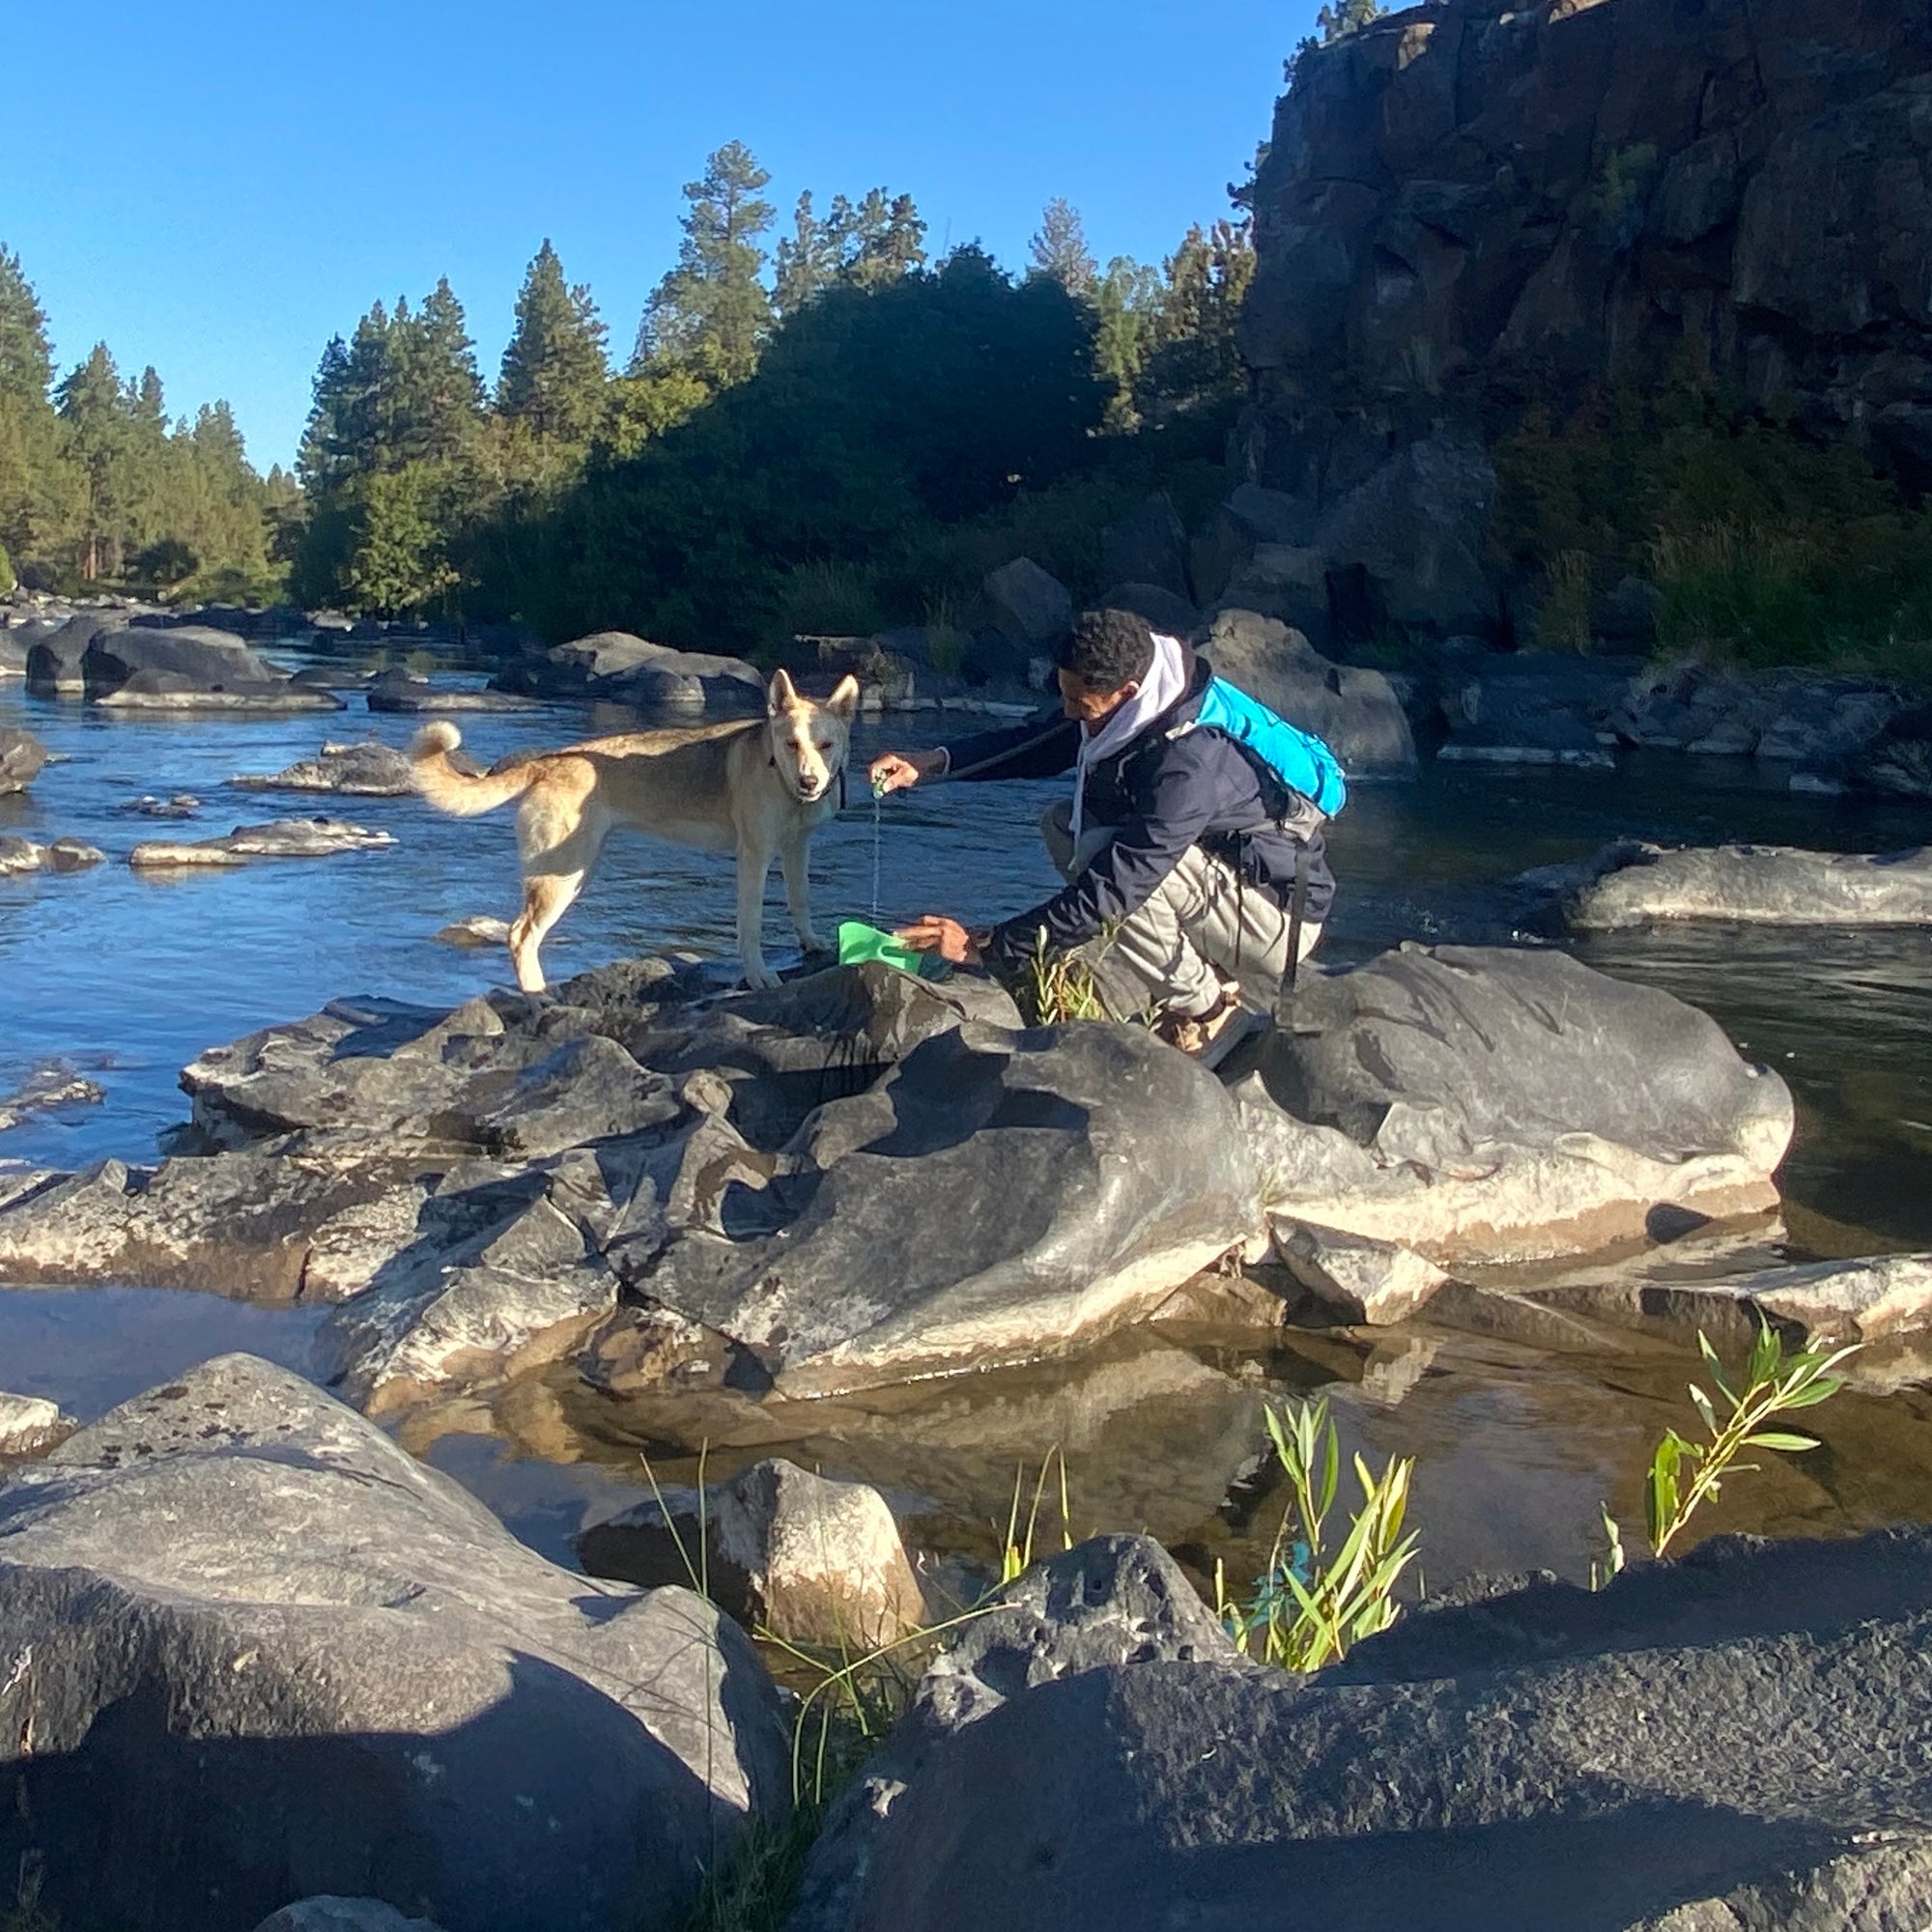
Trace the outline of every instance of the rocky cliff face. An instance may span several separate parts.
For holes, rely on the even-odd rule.
[[[1504,619],[1481,538],[1495,486],[1487,447],[1534,402],[1559,410],[1593,383],[1645,382],[1690,365],[1810,435],[1848,440],[1917,490],[1932,483],[1932,0],[1557,0],[1509,13],[1491,0],[1449,0],[1397,14],[1300,62],[1255,185],[1258,270],[1243,323],[1256,391],[1240,436],[1246,477],[1303,507],[1331,598],[1398,623],[1494,631]]]

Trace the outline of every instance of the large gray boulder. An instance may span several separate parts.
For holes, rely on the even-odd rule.
[[[722,1117],[687,1156],[674,1188],[689,1199],[702,1175],[703,1209],[678,1229],[639,1287],[652,1298],[747,1347],[767,1368],[781,1394],[824,1394],[936,1372],[1046,1355],[1151,1313],[1180,1282],[1253,1239],[1259,1225],[1256,1166],[1226,1091],[1208,1073],[1139,1030],[1090,1022],[1022,1034],[967,1023],[923,1041],[867,1091],[822,1104],[770,1158]]]
[[[1746,1065],[1713,1019],[1664,992],[1607,977],[1556,951],[1404,946],[1350,971],[1302,981],[1288,1029],[1268,1036],[1260,1067],[1234,1088],[1266,1171],[1266,1201],[1279,1241],[1303,1223],[1393,1243],[1444,1264],[1582,1252],[1649,1232],[1660,1209],[1689,1208],[1713,1216],[1756,1211],[1776,1202],[1772,1179],[1794,1131],[1791,1095],[1776,1075]]]
[[[343,700],[306,681],[296,680],[257,654],[242,639],[232,633],[199,625],[156,626],[137,622],[97,632],[87,642],[79,667],[85,694],[91,701],[112,708],[135,710],[232,710],[271,713],[342,709]]]
[[[590,697],[632,704],[640,709],[698,713],[716,709],[728,714],[757,709],[763,704],[764,679],[755,668],[741,660],[703,653],[680,651],[624,632],[599,632],[516,663],[492,681],[495,689],[543,696]]]
[[[44,746],[27,731],[11,728],[0,728],[0,796],[25,791],[45,765],[48,754]]]
[[[37,637],[29,647],[25,666],[26,688],[31,696],[79,697],[88,692],[83,667],[87,654],[96,639],[127,625],[129,613],[125,611],[93,611],[79,612]]]
[[[1294,724],[1323,739],[1349,773],[1413,770],[1417,761],[1414,741],[1405,708],[1387,677],[1378,669],[1334,665],[1316,651],[1303,634],[1275,619],[1231,609],[1214,617],[1205,648],[1217,673]]]
[[[1498,599],[1483,564],[1484,542],[1495,487],[1494,469],[1481,441],[1442,433],[1412,442],[1325,510],[1311,546],[1325,557],[1330,572],[1359,572],[1370,612],[1393,624],[1440,636],[1488,632],[1497,622]]]
[[[1190,604],[1194,595],[1189,577],[1187,534],[1171,497],[1163,491],[1148,496],[1123,517],[1108,526],[1101,534],[1100,577],[1103,582],[1151,585]]]
[[[244,1932],[292,1898],[319,1892],[377,1898],[457,1932],[673,1925],[748,1813],[779,1814],[788,1802],[788,1746],[776,1693],[745,1637],[703,1600],[676,1587],[641,1594],[558,1570],[511,1538],[480,1504],[299,1378],[249,1356],[229,1355],[125,1405],[0,1489],[0,1656],[8,1659],[0,1762],[15,1799],[0,1817],[0,1864],[39,1860],[43,1906],[67,1932],[117,1932],[128,1925]]]
[[[1146,1536],[1105,1534],[1027,1571],[970,1621],[923,1675],[899,1726],[833,1804],[809,1861],[785,1932],[847,1932],[877,1896],[875,1863],[897,1837],[893,1814],[961,1733],[1040,1687],[1101,1672],[1160,1662],[1242,1669],[1229,1638],[1165,1549]]]
[[[1568,923],[1578,931],[1617,930],[1674,921],[1716,921],[1800,925],[1932,925],[1932,848],[1872,855],[1746,844],[1676,849],[1627,841],[1606,849],[1587,869],[1590,875],[1566,897]]]
[[[968,619],[974,629],[992,631],[1014,647],[1037,651],[1049,648],[1067,632],[1073,613],[1072,595],[1056,578],[1030,559],[1021,556],[987,574]]]
[[[1909,1932],[1932,1912],[1932,1846],[1909,1824],[1932,1799],[1932,1534],[1916,1528],[1845,1543],[1767,1545],[1730,1538],[1676,1563],[1628,1571],[1602,1594],[1556,1582],[1410,1617],[1309,1681],[1211,1657],[1125,1659],[1041,1679],[1005,1668],[996,1705],[911,1754],[857,1856],[842,1830],[815,1849],[790,1932],[953,1932],[985,1925],[1033,1932],[1089,1923],[1147,1932],[1181,1925],[1319,1925],[1348,1932],[1425,1925],[1433,1932]]]

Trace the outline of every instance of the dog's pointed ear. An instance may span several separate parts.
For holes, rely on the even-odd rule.
[[[798,695],[786,670],[781,668],[775,671],[768,686],[768,716],[777,717],[795,708],[798,702]]]
[[[837,685],[823,708],[849,724],[856,713],[861,688],[855,675],[847,674]]]

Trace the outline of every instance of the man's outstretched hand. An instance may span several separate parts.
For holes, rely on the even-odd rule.
[[[942,770],[945,762],[945,753],[935,750],[909,753],[886,753],[874,759],[867,770],[873,790],[880,795],[911,787]]]
[[[982,952],[975,936],[956,921],[942,915],[927,914],[911,925],[896,929],[894,936],[916,951],[936,953],[952,964],[978,964]]]

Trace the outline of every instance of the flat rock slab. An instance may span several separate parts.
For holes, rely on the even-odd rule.
[[[1799,1346],[1875,1342],[1932,1329],[1932,1254],[1905,1254],[1718,1272],[1695,1264],[1674,1267],[1667,1248],[1642,1266],[1554,1284],[1531,1292],[1536,1302],[1589,1316],[1664,1326],[1687,1334],[1700,1329],[1719,1345],[1743,1346],[1767,1322]]]
[[[319,817],[311,819],[285,819],[253,826],[239,826],[222,838],[200,841],[156,840],[139,842],[128,854],[128,865],[137,869],[229,867],[243,866],[259,859],[310,858],[386,848],[397,842],[391,834],[344,821]]]
[[[748,1811],[781,1814],[788,1803],[788,1745],[776,1692],[743,1634],[696,1595],[673,1587],[641,1594],[556,1569],[512,1538],[479,1503],[299,1378],[248,1356],[229,1355],[127,1404],[0,1488],[0,1654],[13,1664],[0,1767],[17,1799],[0,1817],[0,1861],[10,1872],[31,1852],[43,1872],[42,1907],[68,1932],[116,1932],[131,1923],[246,1929],[294,1899],[315,1892],[370,1897],[461,1932],[673,1925]]]
[[[1410,1616],[1330,1670],[1304,1680],[1205,1653],[1184,1661],[1151,1639],[1140,1653],[1054,1672],[1050,1635],[1001,1655],[992,1698],[973,1697],[952,1725],[931,1722],[932,1676],[915,1699],[916,1725],[887,1747],[893,1781],[843,1802],[810,1863],[789,1932],[1055,1931],[1082,1923],[1153,1932],[1178,1925],[1316,1925],[1358,1932],[1415,1925],[1435,1932],[1825,1932],[1841,1926],[1916,1927],[1932,1908],[1932,1848],[1909,1826],[1932,1800],[1932,1534],[1917,1528],[1842,1543],[1766,1545],[1729,1538],[1676,1563],[1629,1571],[1600,1595],[1557,1583]],[[1105,1601],[1088,1595],[1058,1610],[1100,1618]],[[852,1809],[867,1799],[872,1817],[855,1848]]]
[[[1597,874],[1571,891],[1564,909],[1570,925],[1579,931],[1618,930],[1669,921],[1727,921],[1803,925],[1932,925],[1932,849],[1918,848],[1876,855],[1833,853],[1787,847],[1742,845],[1678,849],[1627,844],[1613,847],[1591,868]]]
[[[376,742],[325,743],[315,758],[299,760],[276,774],[242,774],[226,781],[233,788],[256,791],[322,792],[356,796],[397,797],[412,796],[415,790],[408,759],[397,749]]]
[[[1688,1208],[1712,1219],[1759,1211],[1776,1204],[1772,1179],[1794,1130],[1791,1095],[1776,1075],[1748,1066],[1711,1018],[1668,994],[1606,977],[1553,950],[1404,946],[1350,971],[1303,980],[1290,1030],[1267,1037],[1258,1071],[1236,1083],[1245,1123],[1267,1168],[1266,1200],[1279,1227],[1307,1224],[1411,1248],[1441,1265],[1581,1253],[1651,1233],[1659,1209]]]
[[[499,691],[448,688],[402,670],[389,670],[377,674],[367,685],[366,700],[369,711],[399,714],[485,713],[518,712],[541,708],[535,700]]]

